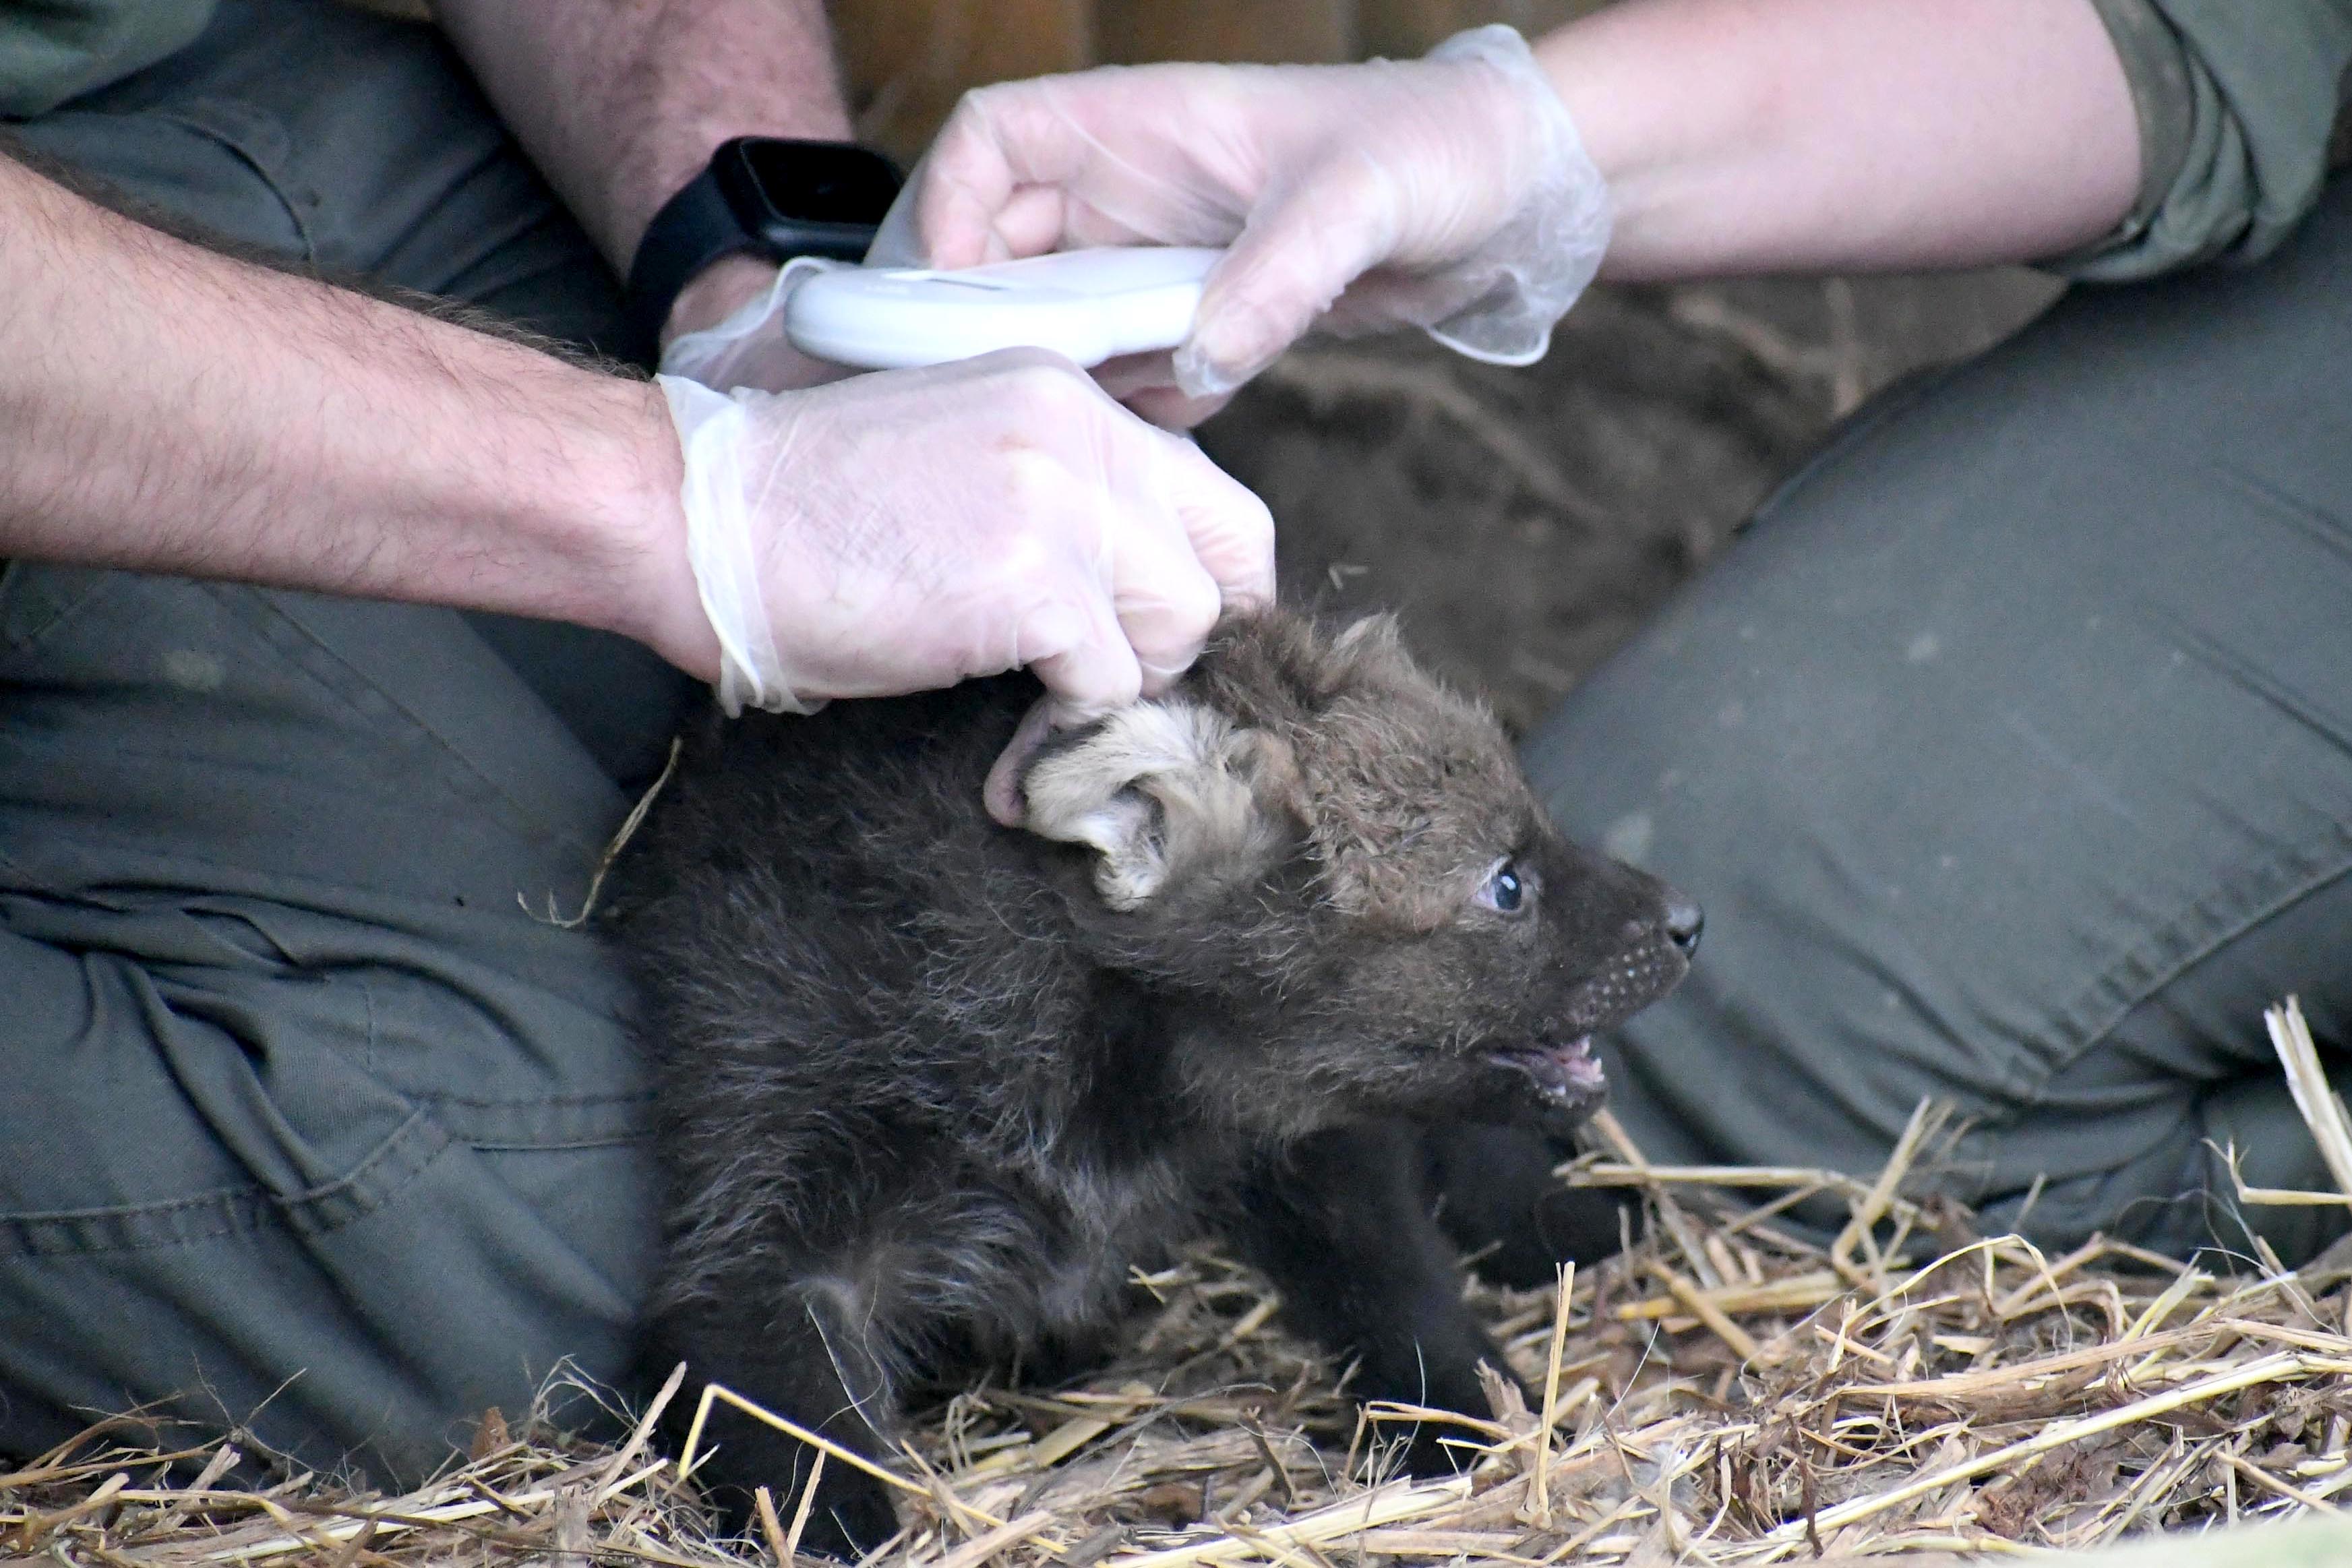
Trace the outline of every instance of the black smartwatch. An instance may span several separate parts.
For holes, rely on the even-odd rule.
[[[747,251],[781,261],[800,255],[854,261],[861,259],[900,187],[900,176],[887,159],[870,150],[847,143],[746,136],[721,143],[704,172],[675,195],[652,219],[634,257],[625,296],[631,323],[649,344],[655,342],[678,293],[697,273],[723,256]]]

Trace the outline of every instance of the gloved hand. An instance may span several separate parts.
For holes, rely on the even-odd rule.
[[[1181,438],[1150,427],[1109,399],[1082,372],[1043,352],[1010,351],[932,369],[872,374],[796,393],[719,392],[678,376],[658,378],[684,451],[687,549],[703,606],[720,644],[721,705],[804,711],[824,699],[905,693],[1026,666],[1045,682],[1061,718],[1088,717],[1160,689],[1192,662],[1223,606],[1273,595],[1273,527],[1264,504]]]
[[[1105,69],[982,88],[965,96],[887,217],[868,262],[952,268],[1087,246],[1148,243],[1232,247],[1208,281],[1191,336],[1173,354],[1172,384],[1196,401],[1229,393],[1314,325],[1355,331],[1415,324],[1460,352],[1491,363],[1525,363],[1542,356],[1552,326],[1591,280],[1609,241],[1608,195],[1563,104],[1516,31],[1491,26],[1455,36],[1422,60],[1331,67],[1169,66]],[[1150,379],[1131,363],[1108,369],[1104,381],[1126,396]]]
[[[839,264],[812,258],[795,258],[785,263],[771,283],[714,325],[677,335],[664,348],[658,363],[661,374],[684,377],[723,392],[744,386],[777,393],[818,385],[855,374],[849,369],[804,354],[790,342],[783,327],[784,310],[793,290],[808,277]]]

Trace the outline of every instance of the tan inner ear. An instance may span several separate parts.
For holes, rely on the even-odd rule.
[[[1041,758],[1024,779],[1024,827],[1052,840],[1087,845],[1099,852],[1095,885],[1110,909],[1134,910],[1178,880],[1201,874],[1247,874],[1279,843],[1279,825],[1252,786],[1281,743],[1240,729],[1212,710],[1186,701],[1139,702],[1109,718],[1086,742]]]

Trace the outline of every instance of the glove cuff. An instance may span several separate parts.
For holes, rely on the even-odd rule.
[[[687,524],[687,551],[702,606],[722,649],[717,697],[730,718],[750,706],[775,712],[810,712],[815,709],[794,695],[776,646],[752,543],[743,455],[751,426],[746,399],[764,395],[748,392],[730,396],[683,377],[665,374],[656,376],[680,441],[686,474],[680,495]]]
[[[713,326],[676,337],[662,353],[658,368],[662,374],[683,377],[725,392],[743,383],[738,370],[762,344],[784,335],[784,315],[792,294],[805,278],[848,264],[812,257],[797,257],[785,261],[769,289],[754,296]]]
[[[1500,24],[1472,28],[1444,40],[1424,58],[1432,61],[1480,62],[1502,73],[1519,92],[1543,137],[1538,177],[1517,212],[1479,250],[1449,269],[1465,286],[1479,289],[1468,303],[1424,329],[1439,342],[1479,362],[1507,365],[1532,364],[1547,353],[1552,328],[1593,280],[1609,244],[1612,220],[1607,187],[1562,100],[1517,30]]]

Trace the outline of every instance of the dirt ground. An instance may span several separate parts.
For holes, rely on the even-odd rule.
[[[2035,273],[2002,270],[1933,277],[1748,281],[1707,287],[1596,289],[1564,321],[1543,363],[1521,371],[1477,365],[1415,337],[1309,344],[1293,352],[1199,433],[1204,449],[1267,500],[1278,522],[1285,595],[1341,613],[1384,607],[1399,612],[1412,647],[1452,680],[1486,694],[1508,726],[1523,732],[1686,578],[1717,554],[1755,504],[1803,461],[1839,417],[1898,376],[1980,352],[2031,320],[2056,298],[2057,285]]]

